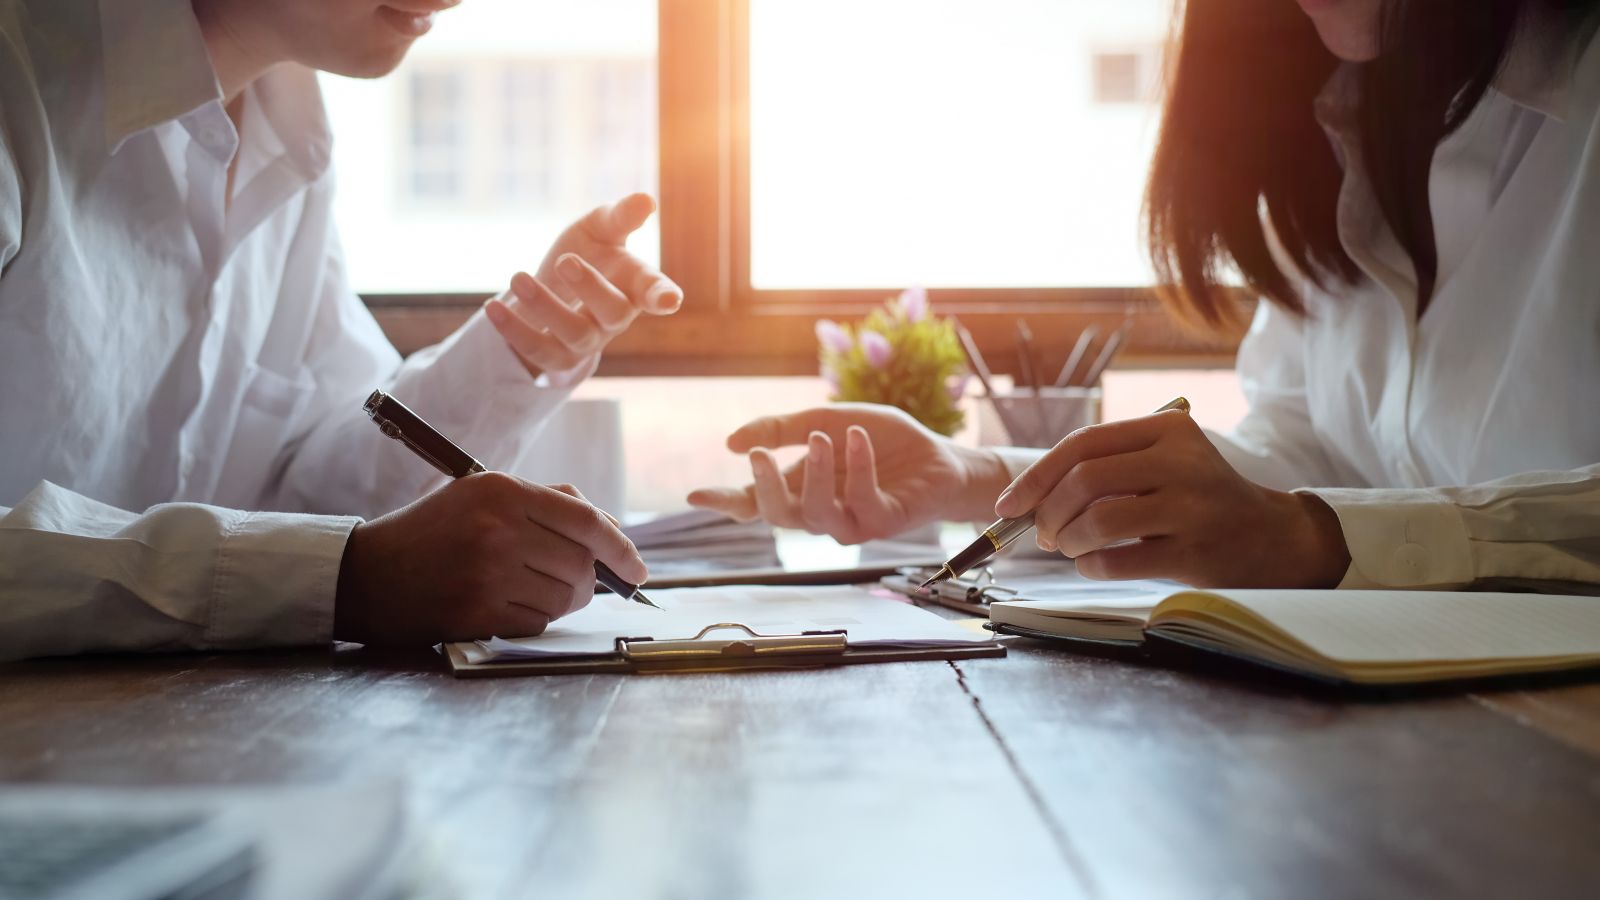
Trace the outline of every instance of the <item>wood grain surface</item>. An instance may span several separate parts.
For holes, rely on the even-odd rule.
[[[862,666],[803,672],[453,680],[433,652],[385,653],[350,647],[316,651],[45,660],[0,666],[0,782],[135,785],[320,783],[372,772],[402,772],[430,857],[462,897],[1168,897],[1593,896],[1600,881],[1600,691],[1590,686],[1377,700],[1352,698],[1278,679],[1080,655],[1017,640],[1008,659]]]

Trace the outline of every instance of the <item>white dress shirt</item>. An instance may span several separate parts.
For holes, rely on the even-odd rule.
[[[340,555],[358,518],[403,506],[442,481],[439,475],[373,426],[360,405],[374,387],[390,391],[491,465],[517,471],[544,420],[587,368],[555,384],[535,382],[480,313],[443,343],[403,362],[347,282],[333,220],[330,135],[313,72],[281,66],[245,90],[240,129],[228,117],[189,0],[0,0],[0,659],[104,650],[144,650],[302,644],[328,641]],[[226,197],[229,161],[238,155],[233,195]]]
[[[1318,113],[1346,165],[1337,221],[1343,245],[1369,278],[1355,287],[1322,291],[1307,280],[1301,286],[1310,315],[1297,318],[1263,302],[1238,355],[1238,370],[1251,410],[1234,432],[1211,437],[1239,473],[1270,488],[1308,490],[1328,502],[1339,518],[1352,560],[1341,587],[1450,588],[1492,581],[1600,583],[1600,118],[1600,42],[1592,41],[1592,25],[1575,39],[1568,30],[1554,53],[1537,31],[1517,41],[1499,83],[1436,155],[1429,183],[1440,258],[1438,290],[1419,319],[1415,273],[1378,209],[1349,119],[1354,69],[1340,70],[1319,99]],[[1013,451],[1005,454],[1014,472],[1037,456]]]

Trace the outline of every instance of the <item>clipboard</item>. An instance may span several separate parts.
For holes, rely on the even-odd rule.
[[[984,618],[989,618],[989,603],[1013,599],[1018,595],[1018,591],[995,582],[992,569],[986,567],[978,571],[976,577],[964,577],[949,579],[925,588],[921,586],[922,581],[934,574],[938,567],[905,566],[883,577],[879,583],[889,589],[907,596],[920,603],[930,603]]]
[[[851,647],[846,630],[808,631],[795,634],[763,634],[741,623],[716,623],[701,629],[695,636],[659,639],[649,636],[616,638],[613,652],[604,655],[572,656],[471,663],[456,644],[443,645],[455,678],[598,673],[639,674],[682,672],[722,672],[751,670],[800,669],[871,663],[953,660],[1005,657],[1007,648],[997,642],[977,643],[918,648],[900,647]],[[732,636],[707,638],[716,631],[739,631]]]

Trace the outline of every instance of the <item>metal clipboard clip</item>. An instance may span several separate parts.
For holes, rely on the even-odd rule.
[[[625,660],[632,662],[676,660],[744,660],[791,655],[834,655],[843,657],[847,648],[847,631],[842,629],[802,632],[798,634],[778,635],[762,634],[741,623],[717,623],[705,627],[692,637],[660,640],[650,637],[619,637],[615,639],[615,651]],[[737,629],[745,635],[724,640],[706,640],[708,634],[723,629]]]
[[[971,576],[946,580],[925,589],[918,588],[913,597],[935,602],[960,604],[964,607],[985,607],[994,602],[1011,599],[1019,594],[1018,590],[995,583],[992,567],[985,567]],[[934,570],[915,567],[907,567],[900,570],[901,574],[917,583]]]

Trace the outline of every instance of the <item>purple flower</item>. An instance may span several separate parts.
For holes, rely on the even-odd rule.
[[[876,369],[883,369],[887,366],[891,356],[891,347],[889,342],[883,335],[871,330],[863,329],[858,336],[864,353],[869,363]]]
[[[952,401],[960,401],[965,395],[973,375],[969,374],[961,375],[957,380],[947,383],[947,390]]]
[[[899,306],[908,321],[913,322],[921,321],[927,315],[929,303],[926,290],[920,287],[913,287],[902,292],[898,299]]]
[[[819,342],[824,349],[837,353],[844,353],[850,350],[853,343],[848,333],[835,322],[829,319],[818,319],[815,325],[815,333]]]

